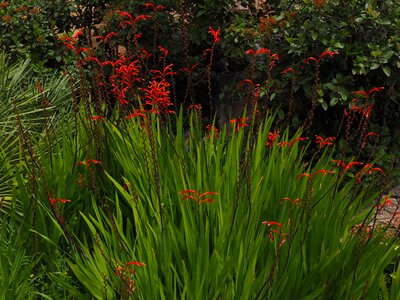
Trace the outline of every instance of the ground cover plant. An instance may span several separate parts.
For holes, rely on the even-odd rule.
[[[225,61],[221,52],[227,45],[222,28],[207,25],[201,34],[208,41],[191,48],[190,37],[196,36],[187,25],[194,8],[198,8],[197,21],[210,15],[217,2],[194,5],[181,0],[179,12],[160,3],[144,3],[123,7],[116,1],[101,32],[91,32],[92,23],[60,38],[65,65],[62,78],[39,79],[33,74],[28,61],[22,64],[3,63],[1,94],[5,102],[2,123],[5,140],[1,145],[2,168],[0,241],[0,289],[2,298],[97,299],[396,299],[400,289],[398,261],[398,214],[394,213],[388,225],[378,224],[376,215],[394,204],[387,192],[392,183],[390,174],[374,151],[379,145],[379,134],[371,123],[379,100],[387,88],[381,85],[360,86],[348,93],[352,98],[342,110],[336,132],[317,133],[323,71],[327,64],[334,65],[343,55],[341,50],[329,47],[301,58],[306,78],[311,76],[310,93],[303,95],[310,107],[304,119],[299,116],[296,130],[282,119],[282,108],[286,116],[295,115],[296,91],[298,68],[282,64],[282,53],[257,45],[249,45],[240,54],[248,60],[245,75],[235,89],[238,109],[229,109],[217,101],[225,91],[218,86],[217,71]],[[281,93],[289,95],[286,106],[274,107],[272,99]],[[230,1],[224,1],[216,14],[225,14]],[[175,42],[180,33],[183,38],[181,51]],[[286,81],[286,88],[275,85],[281,80]],[[167,31],[177,34],[167,40]],[[105,1],[97,1],[100,8]]]

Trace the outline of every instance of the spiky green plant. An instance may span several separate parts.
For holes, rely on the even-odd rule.
[[[230,135],[224,129],[218,134],[202,132],[193,120],[188,141],[183,138],[183,117],[181,112],[174,127],[154,116],[138,117],[115,124],[91,121],[81,128],[98,127],[98,139],[105,144],[101,162],[97,162],[95,140],[87,137],[85,129],[76,131],[83,146],[76,154],[68,139],[63,139],[63,145],[52,157],[58,161],[44,173],[50,172],[46,184],[54,193],[58,215],[54,214],[47,196],[42,191],[41,204],[53,221],[53,228],[63,234],[71,246],[67,261],[74,275],[93,297],[100,299],[120,298],[159,299],[294,299],[346,299],[368,297],[376,298],[391,293],[385,282],[385,270],[398,254],[395,240],[386,238],[383,229],[373,231],[371,236],[358,224],[367,224],[372,217],[375,195],[357,184],[332,162],[331,148],[321,149],[312,161],[304,161],[307,145],[284,132],[273,141],[272,116],[267,117],[259,127],[233,128]],[[82,192],[72,182],[83,175],[87,183]],[[48,226],[46,233],[54,238],[54,233]],[[393,285],[395,291],[397,277],[393,272]],[[60,214],[66,222],[60,227]],[[69,183],[65,184],[60,178],[66,178]]]

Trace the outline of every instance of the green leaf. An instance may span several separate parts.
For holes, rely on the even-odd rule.
[[[335,106],[338,102],[338,98],[334,97],[330,100],[330,105],[331,107]]]
[[[337,91],[337,89],[336,85],[335,85],[332,83],[327,83],[326,86],[327,88],[333,91]]]
[[[326,112],[328,108],[328,104],[323,100],[321,103],[322,108],[323,108]]]
[[[311,34],[311,38],[315,41],[316,41],[318,37],[318,33],[316,32],[312,32]]]
[[[382,69],[386,76],[389,77],[391,76],[391,68],[388,66],[382,66]]]
[[[370,67],[370,70],[374,70],[379,68],[380,66],[380,64],[376,63],[372,63]]]

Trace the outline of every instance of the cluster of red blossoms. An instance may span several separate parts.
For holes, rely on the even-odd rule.
[[[182,200],[184,201],[189,199],[195,202],[200,206],[204,203],[210,204],[215,202],[215,200],[211,198],[211,196],[219,194],[216,192],[209,192],[199,193],[198,191],[191,189],[187,190],[184,190],[179,193],[180,195],[184,195],[183,196]]]
[[[147,265],[141,262],[133,261],[132,262],[128,262],[128,263],[121,267],[117,267],[114,271],[115,275],[120,278],[122,283],[123,283],[125,289],[124,292],[129,295],[133,294],[135,290],[135,286],[133,278],[136,272],[135,267],[142,267]]]
[[[283,245],[287,240],[286,238],[287,234],[282,232],[282,226],[279,222],[271,221],[263,221],[262,224],[267,226],[271,230],[268,232],[268,236],[271,241],[274,241],[276,236],[279,238],[279,242],[278,249],[282,247]]]

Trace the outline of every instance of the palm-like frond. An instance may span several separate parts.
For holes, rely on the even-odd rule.
[[[71,90],[67,79],[60,75],[56,74],[45,79],[38,79],[32,71],[29,60],[11,65],[6,54],[0,52],[0,169],[0,213],[6,211],[10,204],[15,169],[23,160],[20,154],[21,132],[28,138],[36,140],[41,139],[44,135],[44,133],[50,135],[47,140],[54,140],[62,128],[72,122],[71,107]],[[39,90],[38,85],[39,83],[42,91]]]

